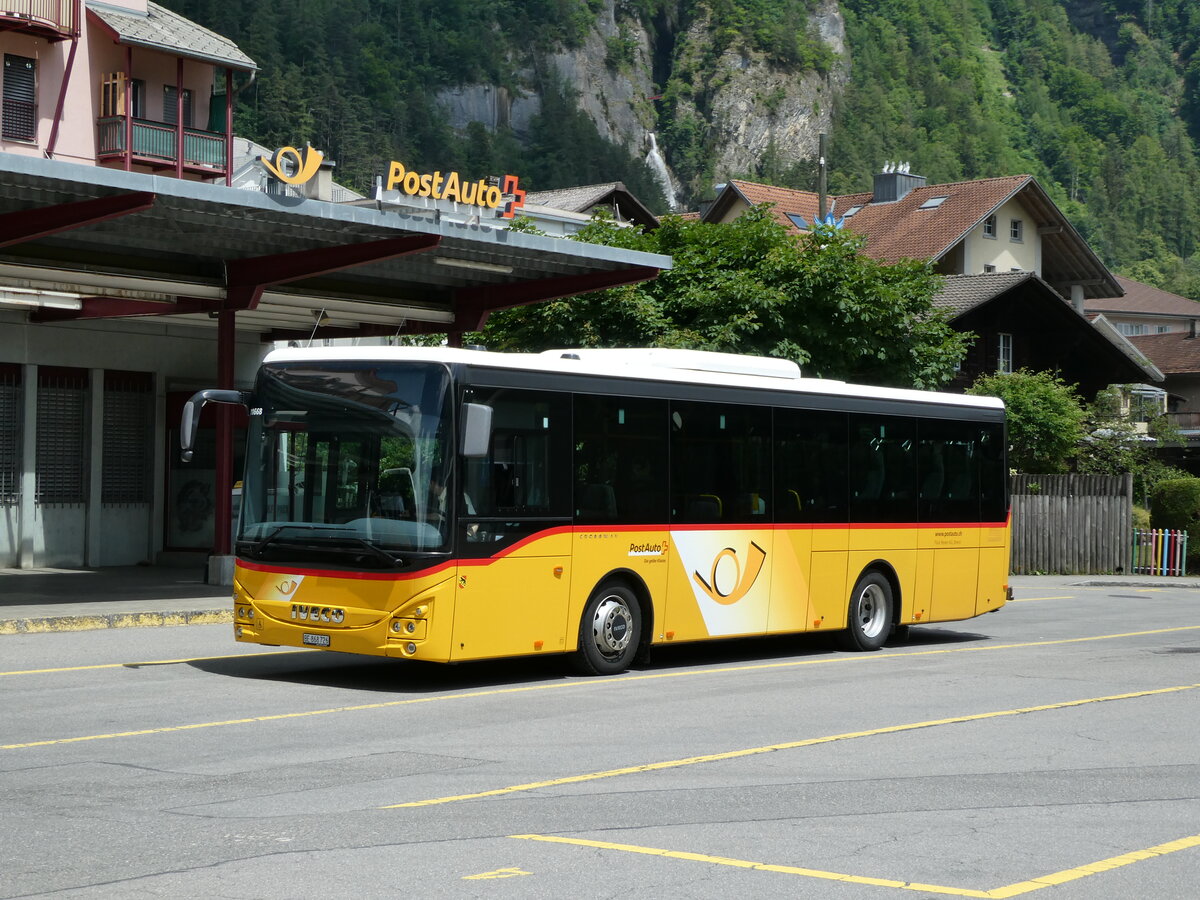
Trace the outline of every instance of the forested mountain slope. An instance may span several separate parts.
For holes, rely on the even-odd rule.
[[[1106,261],[1127,275],[1200,298],[1200,0],[326,0],[159,0],[236,41],[263,69],[238,100],[237,131],[269,145],[313,143],[339,161],[338,177],[363,190],[390,159],[476,174],[518,171],[533,189],[621,179],[654,209],[693,208],[720,180],[745,177],[811,189],[818,132],[830,132],[830,190],[863,191],[884,160],[906,160],[932,183],[1026,172],[1036,175]]]

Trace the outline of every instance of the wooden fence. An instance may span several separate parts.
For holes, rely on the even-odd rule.
[[[1132,475],[1108,476],[1071,474],[1067,475],[1014,475],[1011,479],[1013,534],[1012,569],[1013,574],[1099,574],[1124,572],[1130,563],[1132,523]]]

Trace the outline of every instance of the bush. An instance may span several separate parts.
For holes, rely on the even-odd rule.
[[[1132,509],[1132,526],[1134,530],[1147,530],[1151,528],[1151,516],[1149,510],[1142,506],[1134,505]]]
[[[1153,528],[1186,529],[1197,524],[1200,514],[1200,478],[1190,477],[1164,480],[1155,485],[1151,491],[1151,519]]]
[[[1188,536],[1187,560],[1189,569],[1193,570],[1200,562],[1200,478],[1189,477],[1161,481],[1151,489],[1151,522],[1153,528],[1186,530]]]

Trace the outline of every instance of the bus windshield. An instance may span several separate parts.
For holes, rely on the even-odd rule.
[[[237,551],[242,558],[382,568],[404,566],[406,551],[448,552],[452,506],[446,502],[453,457],[450,408],[451,387],[448,369],[438,364],[308,362],[262,367],[250,422]]]

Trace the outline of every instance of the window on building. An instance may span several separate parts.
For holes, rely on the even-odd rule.
[[[104,77],[101,86],[101,117],[123,116],[126,114],[125,101],[125,78],[123,73],[113,73]],[[130,83],[131,114],[135,118],[145,118],[145,100],[146,92],[145,81],[141,79],[133,79]]]
[[[176,85],[164,85],[163,112],[162,122],[172,125],[177,124],[177,99],[178,95]],[[193,127],[192,90],[184,88],[183,93],[183,127]]]
[[[3,139],[35,141],[37,137],[36,76],[36,60],[5,53],[3,79],[3,107],[0,128]]]
[[[843,214],[843,218],[850,218],[863,208],[861,205],[856,205],[851,207]]]
[[[946,196],[939,196],[926,199],[919,207],[919,209],[934,209],[940,207],[948,197]]]
[[[993,264],[983,264],[983,274],[992,274],[996,272],[996,266]]]
[[[87,502],[87,406],[88,370],[69,368],[39,367],[38,374],[36,444],[36,488],[38,501],[43,504],[77,504]]]
[[[1168,325],[1157,325],[1156,328],[1156,333],[1162,334],[1163,333],[1168,333],[1171,331],[1171,327]]]
[[[20,493],[20,460],[21,440],[20,433],[21,367],[13,364],[0,364],[0,506],[16,503]]]
[[[1117,324],[1117,329],[1122,335],[1129,336],[1134,336],[1149,334],[1149,326],[1142,323],[1134,323],[1122,322]]]
[[[1012,219],[1010,222],[1010,241],[1019,242],[1023,241],[1023,221],[1019,219]]]
[[[151,500],[151,468],[153,457],[154,399],[152,374],[110,371],[105,373],[104,386],[103,456],[101,498],[104,504],[145,504]]]
[[[987,238],[996,238],[997,220],[996,215],[993,214],[988,216],[983,223],[983,236]]]
[[[998,343],[998,359],[997,372],[1002,373],[1011,373],[1013,370],[1013,336],[1008,333],[1000,333]]]

